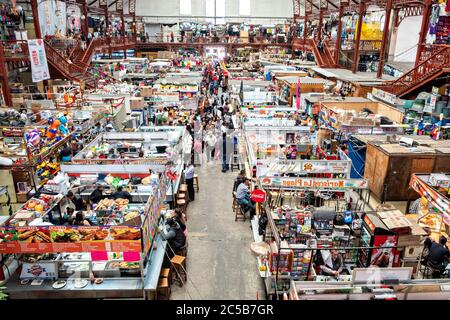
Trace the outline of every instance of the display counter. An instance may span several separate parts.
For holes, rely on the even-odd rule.
[[[153,300],[157,291],[158,283],[162,265],[166,254],[167,241],[162,239],[161,235],[158,235],[155,242],[156,244],[156,249],[153,250],[150,261],[147,266],[146,272],[146,276],[144,284],[144,290],[146,298]]]

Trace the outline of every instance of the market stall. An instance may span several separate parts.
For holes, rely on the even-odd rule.
[[[364,212],[359,208],[351,206],[351,198],[355,196],[352,191],[367,188],[367,181],[362,179],[353,179],[300,178],[263,176],[258,179],[259,187],[267,193],[267,199],[263,206],[263,215],[267,216],[268,224],[264,240],[269,244],[268,254],[258,256],[258,263],[260,270],[268,270],[265,275],[266,291],[271,295],[279,296],[289,290],[291,279],[311,280],[320,270],[316,257],[321,250],[341,250],[345,265],[345,270],[350,271],[352,267],[358,265],[358,252],[356,227],[350,222],[359,218]],[[356,211],[347,211],[351,209]]]
[[[291,106],[296,106],[296,96],[299,86],[300,93],[302,94],[314,92],[315,93],[321,93],[325,92],[325,87],[332,85],[332,82],[328,80],[320,78],[303,77],[291,76],[287,76],[283,77],[278,77],[276,81],[277,85],[279,89],[279,94],[278,98]]]
[[[284,126],[269,126],[272,124],[265,125],[269,119],[262,118],[261,122],[262,126],[253,121],[252,126],[244,124],[244,146],[246,150],[248,167],[254,169],[254,174],[256,174],[256,165],[259,160],[279,159],[280,160],[297,159],[297,157],[309,157],[313,151],[313,135],[309,127],[295,126],[295,121],[282,119]],[[289,122],[290,126],[286,126]],[[276,122],[278,119],[274,119]]]
[[[406,126],[403,125],[403,119],[404,115],[402,111],[395,108],[379,102],[373,102],[365,99],[357,98],[360,101],[348,101],[349,97],[344,100],[329,102],[320,102],[319,121],[321,128],[328,128],[340,134],[342,140],[347,140],[350,135],[355,134],[403,134]]]
[[[155,277],[154,273],[147,272],[156,254],[153,248],[157,246],[157,228],[166,190],[166,183],[162,174],[162,179],[153,188],[153,194],[146,202],[134,204],[118,203],[124,199],[116,199],[111,207],[100,208],[102,201],[89,214],[90,226],[74,226],[60,223],[65,202],[61,193],[54,196],[43,193],[38,197],[31,199],[14,215],[0,227],[0,253],[5,254],[15,254],[19,262],[18,272],[9,279],[6,291],[11,299],[68,298],[135,298],[144,297],[144,284],[146,277]],[[133,218],[127,219],[130,212],[134,212]],[[131,210],[127,214],[125,210]]]
[[[167,194],[167,202],[172,201],[173,195],[177,192],[181,179],[181,174],[184,164],[184,153],[187,144],[189,144],[190,135],[186,133],[184,127],[171,127],[170,130],[146,130],[142,132],[105,133],[101,134],[72,159],[71,163],[62,165],[62,171],[72,176],[92,178],[97,181],[100,175],[112,174],[131,181],[133,175],[140,178],[151,170],[160,174],[164,172],[166,168],[166,164],[171,160],[174,164],[174,171],[177,172],[177,181],[169,183]],[[142,196],[138,191],[134,196],[138,198]]]
[[[359,269],[353,269],[352,280],[343,282],[332,279],[321,279],[315,282],[307,281],[292,281],[288,294],[289,300],[442,300],[449,299],[450,293],[446,284],[447,280],[431,279],[412,279],[412,268]]]
[[[369,186],[370,190],[378,199],[388,201],[405,201],[412,196],[411,192],[408,188],[410,178],[413,173],[417,173],[450,172],[449,166],[450,162],[448,144],[443,140],[434,140],[427,136],[413,136],[407,135],[401,136],[379,135],[355,135],[352,139],[358,141],[358,145],[354,144],[355,148],[365,153],[365,164],[362,170],[365,178],[369,180]]]
[[[439,241],[439,236],[443,234],[447,235],[449,234],[450,216],[450,204],[448,195],[449,193],[450,179],[448,174],[437,173],[435,174],[412,174],[409,186],[420,196],[420,204],[416,214],[410,216],[411,218],[415,218],[420,226],[430,228],[431,236],[435,241]],[[407,209],[409,212],[409,204]]]

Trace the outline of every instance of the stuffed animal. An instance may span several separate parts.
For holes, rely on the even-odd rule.
[[[59,132],[63,135],[65,136],[66,135],[70,132],[69,131],[67,127],[68,119],[63,115],[61,115],[58,120],[59,120],[60,124],[58,127]]]
[[[48,121],[49,127],[47,130],[46,136],[48,139],[52,139],[56,137],[58,134],[58,129],[61,124],[60,120],[56,119],[55,119],[52,117],[50,117]]]
[[[25,133],[25,137],[27,144],[28,147],[31,148],[37,147],[39,145],[41,138],[41,137],[37,129],[34,129],[30,131]]]

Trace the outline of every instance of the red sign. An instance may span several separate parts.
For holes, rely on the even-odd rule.
[[[51,226],[49,227],[0,227],[0,254],[15,253],[39,253],[62,252],[83,252],[108,251],[117,252],[121,251],[134,252],[142,252],[141,239],[142,237],[140,228],[124,226],[99,227]]]
[[[263,190],[259,189],[255,189],[251,194],[250,196],[253,201],[259,203],[260,203],[264,202],[266,198],[266,194]]]

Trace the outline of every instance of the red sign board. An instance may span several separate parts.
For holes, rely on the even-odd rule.
[[[263,190],[259,189],[255,189],[251,194],[250,196],[253,201],[259,203],[260,203],[264,202],[266,198],[266,194]]]

